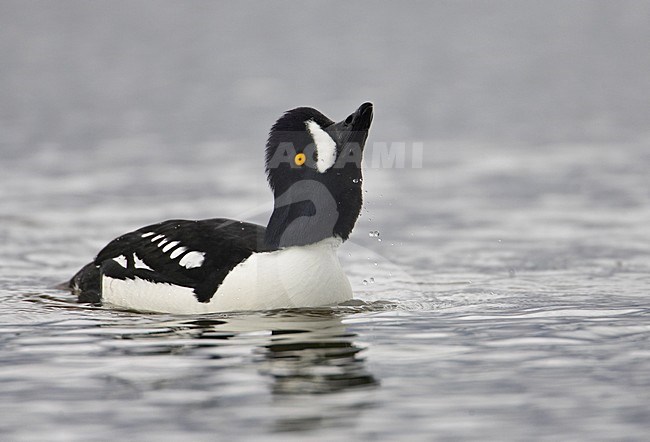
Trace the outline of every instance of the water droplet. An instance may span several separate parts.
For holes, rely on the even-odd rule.
[[[360,180],[355,178],[355,179],[352,180],[352,182],[356,184],[360,182]]]
[[[375,238],[379,237],[380,233],[379,231],[375,230],[371,230],[369,233],[369,237]]]
[[[364,279],[362,283],[364,284],[362,285],[368,285],[368,281]]]
[[[375,281],[374,277],[371,277],[369,280],[369,281],[372,285]]]
[[[378,266],[378,263],[376,262],[374,262],[374,266]]]

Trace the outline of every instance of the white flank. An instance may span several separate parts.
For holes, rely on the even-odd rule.
[[[113,259],[113,261],[125,268],[127,268],[127,264],[128,265],[126,257],[122,255],[119,256]]]
[[[134,262],[135,268],[144,269],[153,271],[146,263],[139,258],[137,254],[134,253],[133,258],[134,256]]]
[[[154,232],[147,232],[141,235],[142,238],[146,238],[150,236],[154,235]]]
[[[342,241],[338,238],[330,238],[305,246],[290,247],[273,252],[255,253],[237,266],[228,274],[210,302],[213,306],[212,311],[265,310],[283,308],[312,307],[338,304],[352,298],[351,286],[340,265],[337,255],[337,250]]]
[[[102,298],[105,303],[141,311],[149,311],[182,314],[194,314],[214,312],[257,310],[334,305],[352,299],[352,288],[341,268],[336,253],[340,239],[330,238],[308,246],[292,247],[268,253],[255,253],[234,268],[227,276],[208,304],[198,302],[191,288],[152,282],[137,278],[124,280],[102,277]]]
[[[203,264],[204,258],[204,253],[195,251],[192,251],[187,254],[179,261],[179,265],[184,267],[188,269],[199,267]]]
[[[188,250],[184,247],[180,247],[176,249],[170,254],[170,258],[173,259],[174,259],[186,251]]]
[[[166,253],[171,249],[178,245],[179,243],[179,241],[173,241],[166,245],[162,250],[165,254]]]
[[[162,283],[156,283],[138,278],[121,280],[102,275],[102,301],[107,304],[140,311],[189,313],[191,307],[195,313],[206,311],[201,308],[202,304],[198,302],[191,288]]]
[[[329,134],[322,129],[319,124],[311,120],[307,122],[307,127],[315,143],[317,155],[317,168],[320,173],[323,173],[333,166],[336,160],[336,144]]]

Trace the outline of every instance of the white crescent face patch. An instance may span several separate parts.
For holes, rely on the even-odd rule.
[[[336,152],[337,154],[336,144],[329,134],[323,130],[319,124],[312,120],[311,120],[306,123],[308,131],[310,132],[315,144],[317,155],[317,160],[316,164],[318,172],[323,173],[333,166],[336,161]]]

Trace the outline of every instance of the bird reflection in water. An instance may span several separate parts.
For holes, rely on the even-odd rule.
[[[131,321],[99,326],[115,330],[116,340],[111,340],[111,353],[133,358],[133,366],[111,377],[110,391],[114,392],[117,385],[131,395],[132,391],[187,390],[185,397],[194,416],[202,416],[209,423],[213,414],[231,400],[223,396],[224,391],[241,390],[243,403],[260,413],[260,424],[277,433],[307,432],[323,428],[351,426],[364,415],[364,410],[375,407],[375,387],[380,384],[367,369],[362,346],[356,343],[357,335],[349,331],[343,321],[347,311],[320,309],[278,311],[263,313],[212,315],[200,318],[156,320],[143,324],[141,315],[135,325]],[[168,360],[170,369],[156,370],[144,379],[139,364],[147,365],[141,356],[168,356],[174,358]],[[199,371],[184,372],[175,369],[177,358],[206,358],[206,364],[190,364]],[[255,372],[261,377],[256,380],[249,376]],[[194,396],[194,391],[201,391],[202,395]],[[246,388],[240,382],[247,382]]]
[[[263,348],[264,362],[262,372],[271,375],[274,379],[273,394],[314,394],[335,392],[357,387],[372,386],[378,383],[366,369],[364,358],[359,354],[364,350],[353,342],[356,335],[347,331],[340,318],[314,315],[315,316],[287,317],[286,328],[273,330],[269,344]]]
[[[179,321],[165,321],[157,324],[158,332],[132,333],[121,337],[128,339],[154,338],[158,344],[149,343],[146,350],[142,347],[137,353],[160,354],[189,354],[194,349],[213,347],[210,358],[220,358],[220,342],[226,341],[235,345],[240,338],[246,346],[251,344],[250,336],[256,334],[253,363],[258,364],[260,373],[273,379],[271,391],[274,395],[301,394],[319,394],[343,391],[348,389],[375,386],[379,382],[366,370],[363,349],[354,342],[356,335],[347,330],[338,312],[324,308],[275,311],[261,314],[231,315]],[[191,339],[167,344],[159,339],[166,336],[178,338],[179,334]],[[133,352],[135,348],[129,347],[128,351]]]
[[[367,371],[362,353],[363,348],[354,343],[355,334],[347,330],[341,319],[326,310],[303,311],[300,315],[290,312],[277,312],[267,318],[274,324],[268,344],[258,348],[261,358],[261,373],[268,375],[273,379],[271,391],[275,399],[273,403],[274,417],[271,430],[276,433],[310,432],[327,427],[354,426],[354,422],[362,416],[365,409],[372,408],[374,403],[370,391],[380,383]],[[341,401],[338,393],[346,392],[345,400]],[[314,400],[314,395],[320,396],[320,400]],[[357,392],[350,396],[347,392]]]

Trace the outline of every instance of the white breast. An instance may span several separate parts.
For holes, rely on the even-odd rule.
[[[102,300],[106,303],[141,311],[151,311],[184,314],[305,307],[334,305],[352,298],[351,286],[340,266],[336,252],[342,240],[330,238],[311,245],[287,248],[278,251],[263,253],[255,253],[237,266],[228,274],[208,304],[198,302],[191,289],[167,284],[158,284],[139,279],[131,280],[122,280],[102,277]]]

